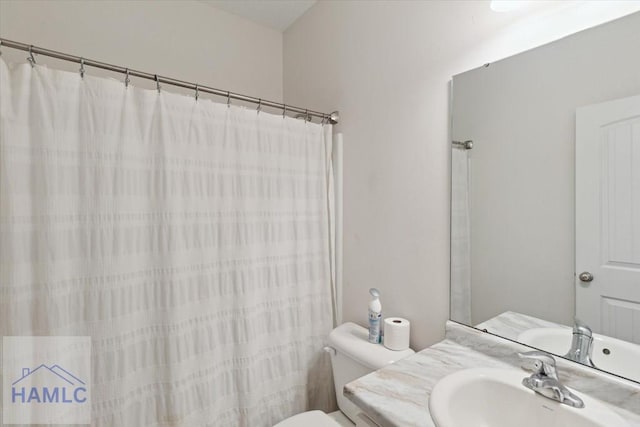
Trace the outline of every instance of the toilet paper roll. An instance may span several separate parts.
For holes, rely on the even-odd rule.
[[[392,350],[399,351],[405,350],[409,348],[410,332],[410,322],[406,319],[395,317],[384,318],[384,346]]]

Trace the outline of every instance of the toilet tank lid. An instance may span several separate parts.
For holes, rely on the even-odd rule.
[[[329,336],[329,344],[339,352],[372,369],[376,370],[396,361],[416,353],[411,349],[397,351],[391,350],[385,347],[381,344],[375,344],[368,342],[368,330],[365,328],[350,322],[348,322],[339,326],[332,331]]]

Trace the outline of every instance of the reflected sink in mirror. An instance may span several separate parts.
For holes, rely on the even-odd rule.
[[[481,426],[506,427],[630,427],[625,420],[602,403],[582,393],[571,390],[584,401],[585,407],[578,409],[543,397],[522,385],[522,380],[529,375],[523,371],[514,369],[474,368],[459,371],[443,378],[436,384],[429,400],[429,408],[433,419],[437,427],[458,427]]]
[[[595,366],[600,369],[640,382],[640,345],[593,333],[593,348],[592,359]],[[522,343],[557,355],[564,355],[570,350],[572,339],[572,330],[568,328],[534,328],[522,332],[516,340]]]

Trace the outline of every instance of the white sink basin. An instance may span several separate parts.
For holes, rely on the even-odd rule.
[[[597,368],[640,382],[640,345],[593,333],[593,349],[592,360]],[[572,335],[572,328],[534,328],[523,332],[518,336],[517,341],[560,356],[565,355],[571,347]]]
[[[584,401],[586,407],[579,409],[570,407],[539,395],[521,384],[522,379],[528,376],[527,372],[513,369],[474,368],[459,371],[440,380],[434,388],[429,401],[431,415],[437,427],[600,427],[630,427],[627,422],[600,402],[583,394],[572,391]]]

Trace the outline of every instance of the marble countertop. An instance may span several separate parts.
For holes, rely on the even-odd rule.
[[[453,322],[447,322],[447,335],[446,339],[416,354],[356,380],[346,385],[343,394],[358,406],[366,414],[382,427],[435,427],[430,415],[428,405],[429,396],[436,383],[445,376],[459,370],[476,367],[519,368],[519,359],[516,352],[531,350],[527,347]],[[562,381],[579,393],[584,393],[603,401],[629,422],[630,426],[640,427],[640,385],[588,369],[568,361],[558,360],[558,367]],[[528,374],[523,369],[523,377]]]

